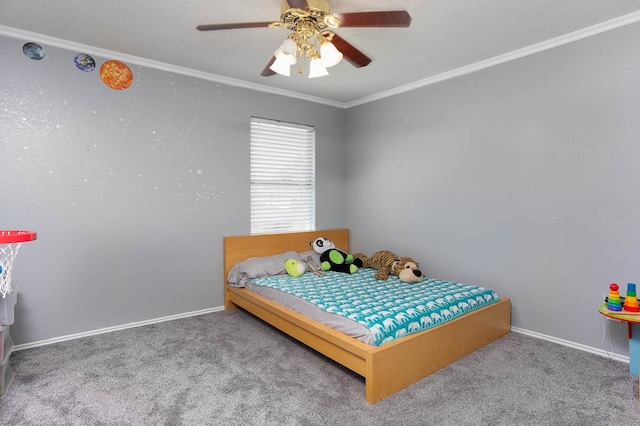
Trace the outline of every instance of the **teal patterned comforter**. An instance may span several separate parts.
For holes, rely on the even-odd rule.
[[[417,332],[436,326],[480,307],[485,306],[500,300],[495,291],[481,287],[426,278],[422,283],[404,283],[394,276],[390,276],[386,282],[374,279],[375,270],[363,268],[353,275],[329,271],[325,277],[319,277],[309,272],[298,278],[282,275],[253,279],[253,284],[280,290],[303,299],[315,305],[324,311],[349,318],[368,328],[374,336],[374,345],[378,346],[408,334]]]

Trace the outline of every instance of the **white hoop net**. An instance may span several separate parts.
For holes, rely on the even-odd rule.
[[[13,290],[11,283],[11,275],[15,258],[22,243],[11,243],[0,245],[0,295],[3,299],[7,294],[11,294]]]
[[[37,236],[36,232],[17,230],[0,230],[0,294],[1,298],[5,298],[7,294],[11,294],[13,290],[11,283],[11,276],[14,262],[21,244],[24,242],[35,240]]]

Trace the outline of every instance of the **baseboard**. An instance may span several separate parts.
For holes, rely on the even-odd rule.
[[[224,306],[212,308],[148,320],[110,327],[93,330],[81,333],[72,334],[44,340],[30,343],[16,345],[13,350],[16,351],[48,345],[69,340],[77,339],[131,328],[139,327],[178,319],[207,314],[224,310]],[[512,326],[511,331],[573,348],[605,357],[615,360],[629,363],[629,357],[569,341]]]
[[[592,347],[546,335],[512,326],[511,331],[548,341],[565,346],[571,347],[580,350],[602,356],[611,359],[624,362],[628,364],[629,362],[629,357],[600,349]]]
[[[211,308],[164,317],[137,322],[116,326],[98,329],[85,332],[67,335],[44,340],[30,343],[15,345],[13,350],[16,351],[48,345],[69,340],[77,339],[131,328],[139,327],[178,319],[207,314],[224,310],[224,306]]]

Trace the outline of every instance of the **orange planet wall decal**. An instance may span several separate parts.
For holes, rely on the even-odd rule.
[[[102,64],[100,71],[101,78],[106,85],[111,88],[117,90],[127,89],[131,86],[133,78],[132,72],[126,64],[116,60],[109,60]]]

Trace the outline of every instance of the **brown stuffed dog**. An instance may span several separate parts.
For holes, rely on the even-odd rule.
[[[387,280],[389,275],[393,275],[398,276],[401,281],[408,283],[421,282],[424,276],[419,267],[418,263],[409,257],[400,257],[390,251],[385,250],[376,252],[369,257],[361,253],[357,253],[353,254],[355,264],[360,267],[372,268],[377,270],[375,278],[379,280]]]

